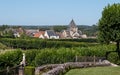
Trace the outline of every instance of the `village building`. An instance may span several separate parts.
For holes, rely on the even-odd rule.
[[[46,30],[44,35],[46,39],[59,39],[59,35],[58,35],[53,31],[55,30]]]
[[[19,32],[13,32],[13,36],[16,37],[16,38],[21,36]]]
[[[13,29],[13,33],[14,37],[22,37],[20,36],[24,33],[24,29],[20,27],[16,29]]]
[[[44,37],[45,31],[40,31],[38,32],[33,34],[33,37],[38,38],[45,39],[45,35]]]
[[[39,32],[39,30],[37,29],[26,29],[25,32],[26,35],[32,37],[34,36],[34,34]]]
[[[68,30],[64,30],[63,29],[62,34],[63,37],[61,38],[69,39],[73,39],[82,38],[86,38],[88,37],[84,34],[81,34],[83,33],[79,30],[78,29],[78,28],[73,19],[72,20],[69,25],[67,29]]]

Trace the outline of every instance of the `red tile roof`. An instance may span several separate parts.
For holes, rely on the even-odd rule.
[[[35,37],[39,38],[40,35],[44,35],[45,32],[44,31],[40,31],[40,32],[35,33],[33,37]]]

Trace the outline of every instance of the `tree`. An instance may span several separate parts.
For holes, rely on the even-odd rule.
[[[0,26],[0,31],[4,31],[7,27],[8,28],[10,27],[7,25],[4,25]]]
[[[120,59],[120,50],[119,46],[120,40],[120,4],[118,3],[116,4],[109,5],[108,3],[108,6],[105,7],[102,13],[102,15],[101,19],[100,19],[98,24],[99,30],[99,36],[98,34],[99,39],[101,42],[109,44],[111,41],[114,42],[116,42],[116,51],[114,52],[117,52],[119,56]],[[107,51],[106,56],[110,53],[112,52],[108,52]]]

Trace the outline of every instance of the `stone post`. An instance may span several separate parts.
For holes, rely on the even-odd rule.
[[[24,67],[22,66],[20,67],[19,68],[19,75],[24,75]]]
[[[93,61],[95,66],[96,61],[96,57],[94,55],[94,60]]]
[[[76,62],[78,62],[78,58],[76,54],[75,61]]]
[[[10,69],[8,65],[7,69],[7,73],[5,74],[9,75]]]
[[[21,66],[19,68],[19,75],[24,75],[24,66],[26,66],[25,53],[23,53],[23,57],[21,62],[20,63]]]

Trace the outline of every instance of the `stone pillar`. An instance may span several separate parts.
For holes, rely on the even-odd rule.
[[[26,66],[25,53],[23,53],[23,57],[21,62],[20,63],[21,66],[19,68],[19,75],[24,75],[24,66]]]
[[[23,53],[23,57],[21,63],[20,61],[20,65],[26,66],[25,54],[26,53]]]
[[[78,58],[76,54],[75,61],[76,62],[78,62]]]
[[[24,67],[22,66],[20,67],[19,68],[19,75],[24,75]]]
[[[8,65],[6,75],[9,75],[10,69]]]
[[[95,66],[96,61],[96,57],[94,55],[94,60],[93,61]]]

